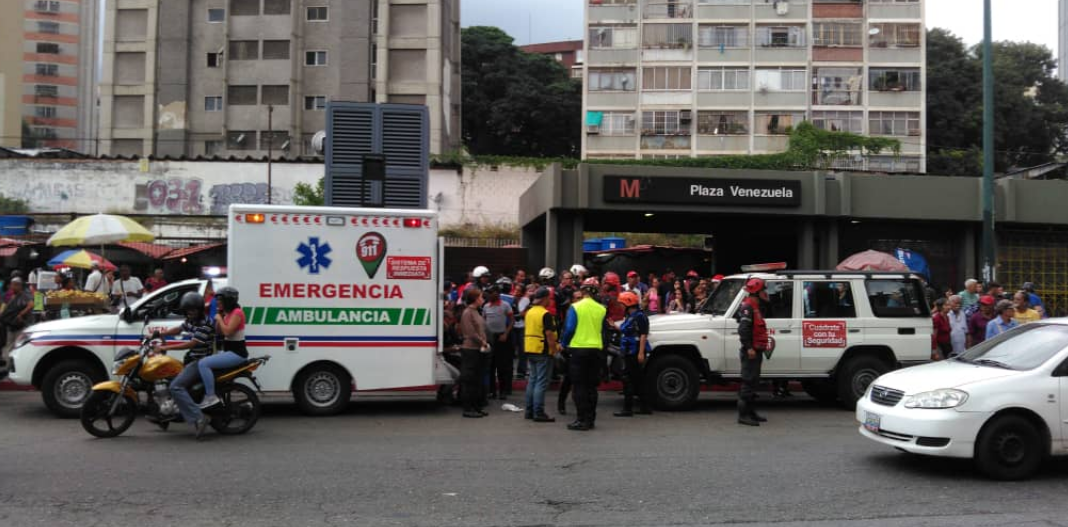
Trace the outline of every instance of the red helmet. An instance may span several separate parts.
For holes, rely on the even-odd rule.
[[[687,279],[688,278],[699,278],[699,274],[694,270],[689,270],[686,274]]]
[[[765,287],[765,283],[763,279],[757,278],[751,278],[746,282],[745,287],[745,291],[750,294],[754,294],[762,291]]]
[[[720,282],[724,279],[724,275],[720,274],[717,274],[713,276],[712,281],[715,282]]]
[[[581,285],[581,289],[591,289],[599,292],[600,287],[600,283],[596,277],[591,277],[584,280]]]
[[[613,285],[617,287],[621,286],[621,281],[619,275],[616,273],[609,271],[604,274],[604,284],[609,285]]]
[[[637,294],[633,292],[622,292],[618,297],[618,301],[627,307],[636,307],[639,303],[639,299]]]

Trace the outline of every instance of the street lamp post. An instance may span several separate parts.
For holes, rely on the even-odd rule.
[[[994,209],[994,99],[991,0],[984,0],[983,80],[983,166],[982,189],[982,275],[985,283],[996,280],[996,247]]]
[[[268,139],[267,181],[267,193],[266,200],[267,204],[271,204],[272,184],[272,169],[273,147],[273,124],[272,120],[273,114],[273,105],[268,105],[268,129],[267,133]]]

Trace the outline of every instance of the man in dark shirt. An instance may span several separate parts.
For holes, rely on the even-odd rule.
[[[751,426],[757,426],[766,420],[755,411],[756,390],[758,388],[764,352],[768,350],[770,342],[766,324],[760,308],[761,299],[766,300],[765,284],[762,279],[753,278],[746,281],[745,290],[749,296],[745,299],[739,309],[738,318],[739,323],[738,332],[741,343],[740,355],[741,369],[741,383],[738,396],[738,423]]]
[[[198,370],[193,363],[212,354],[212,347],[215,340],[215,328],[213,322],[205,316],[205,299],[200,293],[188,292],[180,300],[180,310],[186,314],[186,318],[182,325],[168,330],[161,336],[172,336],[184,333],[189,335],[189,340],[170,344],[158,345],[155,351],[162,354],[172,350],[188,350],[184,358],[185,369],[171,382],[170,391],[185,422],[190,423],[194,428],[197,439],[201,437],[211,419],[201,411],[188,392],[188,389],[194,385],[199,378]]]

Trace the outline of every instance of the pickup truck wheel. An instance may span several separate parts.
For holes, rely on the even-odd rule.
[[[352,386],[351,377],[343,370],[336,366],[328,364],[320,364],[308,367],[297,378],[293,388],[296,403],[300,411],[308,415],[320,416],[337,414],[344,410],[350,401]]]
[[[1044,452],[1043,443],[1040,432],[1025,418],[1013,414],[996,418],[983,427],[978,437],[975,449],[975,462],[978,469],[989,477],[1000,480],[1017,480],[1026,478],[1035,473],[1048,452]]]
[[[831,380],[806,380],[802,382],[802,386],[805,392],[819,403],[825,405],[835,404],[838,399],[838,395],[837,388]]]
[[[671,411],[688,409],[693,406],[698,396],[700,385],[699,373],[695,365],[689,360],[683,357],[675,355],[668,355],[654,360],[646,373],[646,393],[654,395],[654,404],[658,409]]]
[[[863,397],[869,385],[886,372],[890,371],[890,367],[880,359],[870,356],[858,356],[850,359],[841,367],[840,372],[837,376],[838,384],[838,396],[843,406],[849,410],[854,410],[858,400]]]
[[[107,379],[105,374],[85,360],[66,360],[58,363],[54,366],[44,375],[41,385],[42,397],[47,408],[55,415],[65,418],[75,418],[80,417],[82,408],[92,393],[92,386]]]

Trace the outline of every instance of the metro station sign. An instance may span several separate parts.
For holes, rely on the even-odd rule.
[[[801,205],[801,181],[782,180],[683,178],[610,176],[604,176],[604,201],[612,203],[646,203],[699,205],[796,207]]]

